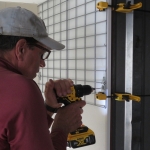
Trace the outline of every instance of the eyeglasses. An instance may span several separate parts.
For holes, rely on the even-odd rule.
[[[46,48],[42,47],[41,45],[35,44],[29,44],[29,45],[37,47],[40,49],[44,50],[45,51],[44,54],[41,55],[41,59],[44,60],[48,58],[51,52],[51,51]]]

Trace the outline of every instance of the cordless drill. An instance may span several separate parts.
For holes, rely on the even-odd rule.
[[[67,146],[73,148],[77,148],[85,146],[91,145],[95,143],[95,135],[93,131],[86,126],[84,125],[83,125],[76,130],[76,131],[69,133],[67,140]],[[86,85],[77,84],[77,85],[72,86],[71,89],[71,93],[64,97],[58,97],[57,95],[57,100],[59,103],[63,103],[65,106],[77,101],[81,100],[81,96],[82,98],[83,96],[91,94],[94,89],[95,91],[95,88],[90,87],[92,86]]]

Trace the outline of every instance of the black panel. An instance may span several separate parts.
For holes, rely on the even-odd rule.
[[[144,62],[143,60],[144,56],[144,52],[142,52],[144,48],[144,35],[142,30],[144,29],[143,24],[144,18],[143,13],[136,11],[134,13],[134,34],[133,32],[134,37],[133,54],[133,94],[136,95],[141,95],[142,93],[145,94],[142,91],[144,88],[141,87],[144,85],[144,81],[142,81],[144,78]],[[140,150],[141,146],[141,135],[142,119],[142,114],[141,103],[133,102],[132,107],[133,107],[132,118],[132,150]]]
[[[120,92],[124,92],[125,88],[125,29],[126,25],[125,20],[125,14],[120,13],[116,13],[115,11],[113,12],[112,13],[112,81],[112,93]],[[119,102],[112,99],[112,105],[111,124],[111,150],[123,150],[124,146],[124,104],[123,102]],[[112,2],[114,3],[112,4],[116,4],[122,2],[124,1],[117,1],[117,0]]]
[[[148,10],[146,12],[138,11],[134,11],[134,31],[133,35],[134,39],[133,52],[133,94],[136,95],[150,95],[150,14],[148,11],[150,11],[150,0],[134,0],[134,3],[142,2],[143,5],[142,10]],[[113,12],[112,15],[112,93],[119,92],[125,92],[125,83],[125,31],[126,33],[125,24],[125,14]],[[141,96],[142,99],[140,103],[136,102],[133,102],[132,125],[132,150],[150,150],[150,96],[145,97]],[[119,102],[112,99],[111,128],[111,150],[124,150],[124,103]],[[117,0],[113,0],[111,4],[115,5],[122,2],[126,3],[126,1]]]
[[[150,95],[150,17],[150,13],[145,13],[145,31],[144,29],[145,33],[145,60],[144,58],[145,62],[145,67],[144,65],[145,69],[144,76],[145,76],[144,81],[145,84],[144,85],[145,88],[144,93],[146,96],[147,94]],[[143,145],[143,149],[141,150],[149,150],[150,148],[150,96],[149,97],[145,97],[142,102],[143,102],[142,106],[144,107],[142,107],[143,113],[143,122],[142,131],[143,129],[142,133],[144,133],[143,135],[143,139],[142,143]],[[150,10],[150,1],[146,0],[148,1],[145,1],[145,8],[146,10]]]
[[[133,77],[133,93],[137,95],[143,95],[140,103],[139,104],[135,103],[133,103],[133,121],[137,121],[133,125],[133,135],[132,146],[132,150],[149,150],[150,148],[150,108],[149,110],[150,102],[150,97],[144,97],[144,95],[150,95],[150,44],[150,12],[144,12],[148,10],[150,10],[150,1],[148,0],[144,0],[146,1],[141,1],[143,5],[144,6],[140,9],[145,11],[138,11],[138,10],[134,12],[134,49],[133,70],[134,68]],[[133,2],[137,3],[140,1],[136,0]]]

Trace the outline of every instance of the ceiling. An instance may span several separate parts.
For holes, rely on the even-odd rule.
[[[17,2],[28,3],[32,3],[39,4],[44,2],[48,0],[0,0],[0,1],[7,2]]]

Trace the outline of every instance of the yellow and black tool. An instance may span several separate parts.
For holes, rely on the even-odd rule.
[[[96,142],[95,137],[95,135],[93,131],[86,126],[83,125],[75,131],[70,133],[69,133],[67,141],[67,146],[73,148],[77,148],[90,145],[94,144]],[[95,88],[92,88],[92,87],[88,85],[84,85],[78,84],[79,85],[75,85],[71,87],[71,93],[64,97],[58,97],[57,95],[57,100],[59,103],[63,103],[65,106],[77,101],[80,101],[83,96],[91,94],[94,89],[95,91]]]
[[[120,3],[115,6],[110,5],[106,2],[101,1],[99,2],[98,2],[96,6],[99,11],[104,11],[106,8],[111,7],[112,9],[113,10],[117,12],[126,13],[132,12],[134,10],[142,7],[142,3],[140,2],[136,4],[131,4],[131,1],[129,1],[126,3]]]
[[[98,92],[96,95],[96,98],[99,100],[106,100],[108,98],[113,98],[118,101],[125,101],[129,102],[131,100],[138,102],[142,101],[140,100],[142,99],[138,96],[133,95],[129,93],[115,93],[110,96],[106,96],[106,94],[102,92]]]
[[[85,146],[91,145],[95,143],[95,135],[93,131],[86,126],[83,125],[74,132],[69,133],[67,140],[67,146],[73,148],[77,148]]]
[[[95,88],[93,88],[89,85],[84,85],[78,84],[71,87],[71,93],[69,94],[65,97],[57,97],[57,101],[60,103],[62,103],[66,105],[67,105],[76,101],[77,101],[81,100],[81,96],[82,98],[83,96],[91,94],[94,89],[95,91]]]

